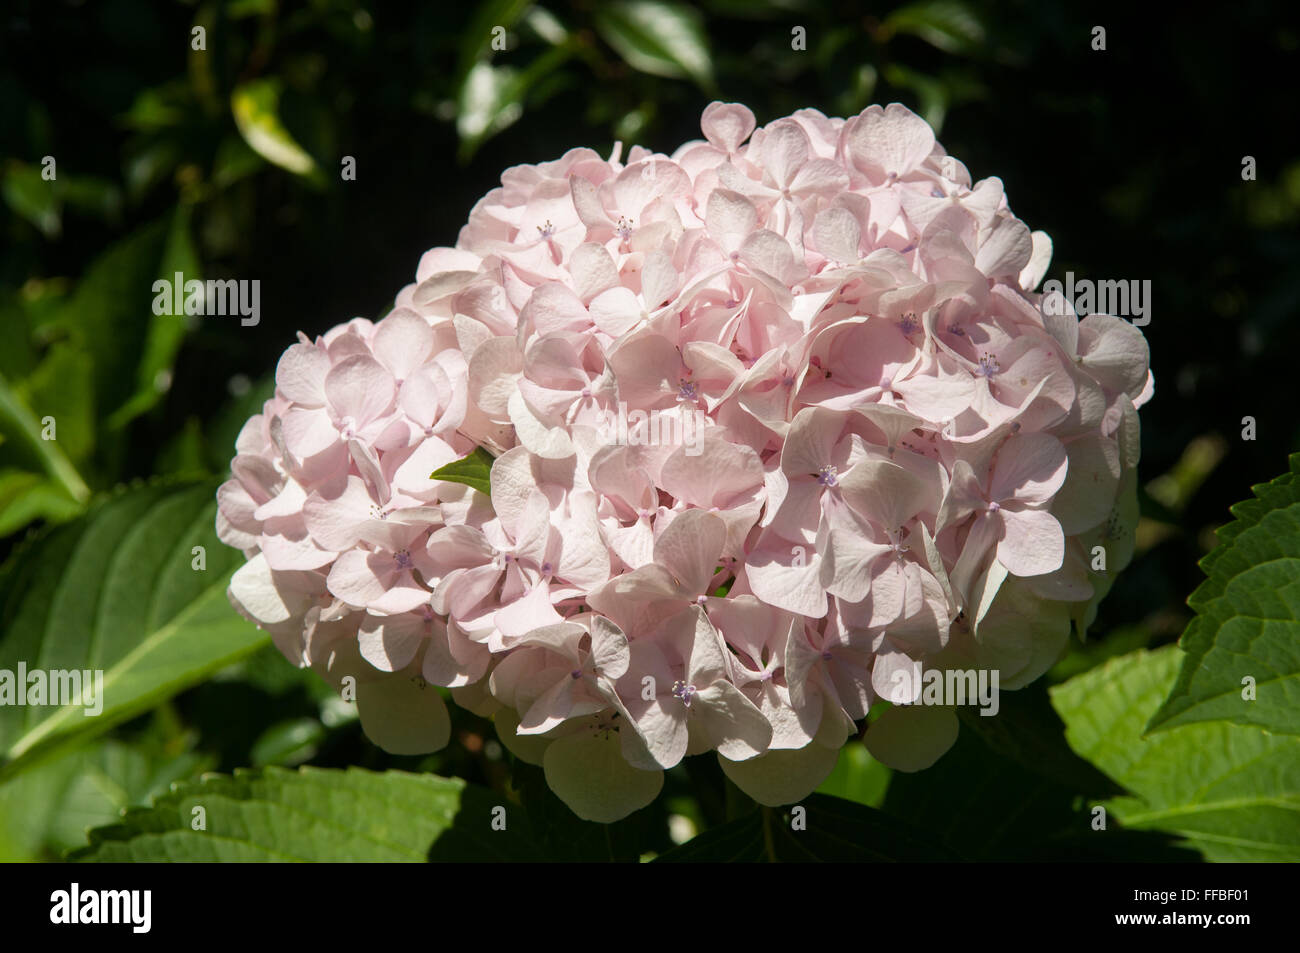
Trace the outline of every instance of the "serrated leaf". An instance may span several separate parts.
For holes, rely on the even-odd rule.
[[[714,87],[712,57],[701,19],[695,11],[683,4],[645,0],[601,4],[596,10],[595,25],[602,38],[634,69],[648,74],[674,79],[691,79],[706,90]]]
[[[494,458],[483,447],[479,447],[466,457],[443,466],[430,475],[430,479],[441,480],[466,485],[490,496],[490,474]]]
[[[226,598],[227,582],[243,556],[217,541],[214,528],[216,482],[152,485],[124,491],[91,510],[86,516],[43,534],[15,552],[0,575],[0,670],[16,673],[20,662],[30,671],[102,671],[102,712],[89,716],[85,707],[60,698],[61,704],[0,706],[0,778],[8,777],[76,741],[91,737],[179,692],[265,644],[269,638],[235,612]],[[204,546],[206,569],[194,570],[194,546]]]
[[[1185,655],[1177,683],[1146,729],[1150,731],[1165,730],[1175,726],[1220,719],[1293,735],[1300,734],[1300,481],[1300,453],[1290,457],[1290,472],[1267,484],[1253,487],[1256,498],[1231,507],[1235,520],[1219,531],[1219,545],[1199,563],[1208,576],[1187,601],[1197,614],[1179,642]],[[1254,697],[1243,697],[1247,684],[1252,685]]]
[[[208,775],[198,781],[179,784],[148,809],[129,812],[119,824],[89,832],[89,846],[69,857],[84,862],[308,861],[313,862],[419,862],[427,860],[538,860],[521,808],[512,808],[491,792],[455,779],[395,771],[376,773],[353,767],[343,770],[304,767],[296,771],[268,767],[254,770],[237,770],[234,776]],[[202,807],[203,830],[194,830],[195,808]],[[494,816],[505,817],[505,830],[493,829]]]
[[[1143,727],[1174,681],[1181,654],[1172,645],[1153,652],[1143,650],[1112,660],[1051,690],[1053,704],[1066,724],[1069,745],[1133,794],[1102,803],[1113,818],[1128,829],[1163,830],[1180,836],[1211,861],[1300,861],[1300,738],[1271,734],[1259,728],[1222,722],[1183,725],[1144,737]]]
[[[793,808],[778,811],[767,807],[706,831],[681,846],[659,856],[655,862],[812,862],[951,861],[956,857],[910,825],[871,808],[844,799],[823,794],[811,794],[794,807],[804,810],[800,821],[807,829],[792,829]]]

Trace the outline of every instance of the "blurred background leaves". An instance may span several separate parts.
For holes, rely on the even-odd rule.
[[[1117,655],[1174,641],[1191,617],[1184,600],[1202,578],[1195,564],[1248,487],[1276,476],[1300,441],[1294,362],[1300,350],[1300,131],[1293,99],[1277,78],[1294,75],[1300,35],[1279,4],[1244,0],[1213,24],[1129,5],[1101,14],[1091,5],[1008,0],[941,0],[863,5],[835,0],[553,0],[444,5],[360,0],[14,1],[0,23],[0,557],[29,530],[77,517],[98,492],[153,475],[215,476],[226,471],[238,428],[269,393],[275,361],[299,329],[313,335],[353,316],[381,317],[427,247],[452,244],[472,205],[511,164],[547,161],[580,144],[608,154],[617,140],[666,152],[699,134],[699,112],[715,97],[749,104],[762,124],[804,107],[850,116],[873,102],[901,101],[927,118],[976,178],[1001,176],[1016,214],[1054,238],[1053,276],[1152,280],[1150,340],[1157,398],[1143,409],[1142,515],[1137,558],[1118,579],[1085,644],[1074,646],[1049,677],[1057,683]],[[97,823],[189,769],[302,763],[433,769],[504,789],[511,775],[488,723],[461,711],[453,746],[431,759],[385,758],[316,684],[268,653],[183,696],[21,780],[70,794]],[[261,320],[152,313],[152,281],[179,271],[187,277],[261,280]],[[727,819],[720,772],[697,765],[670,773],[660,817],[677,838]],[[888,810],[912,802],[881,767],[854,748],[822,790]],[[52,857],[77,838],[54,828],[34,839],[0,832],[6,855]],[[1094,25],[1106,26],[1107,50],[1090,48]],[[1245,156],[1257,160],[1257,180],[1241,179]],[[1255,419],[1255,439],[1242,439],[1245,416]],[[27,803],[1,787],[4,804]],[[42,439],[50,417],[58,439]]]

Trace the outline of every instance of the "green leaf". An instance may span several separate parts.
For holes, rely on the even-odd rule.
[[[863,744],[852,741],[842,746],[835,768],[817,789],[819,793],[843,798],[873,808],[880,808],[884,801],[893,773],[890,768],[873,758]]]
[[[121,492],[77,520],[45,533],[16,551],[0,574],[0,617],[5,621],[0,641],[0,670],[16,673],[21,661],[29,672],[102,670],[102,711],[96,716],[80,704],[0,705],[0,780],[74,742],[99,734],[201,680],[266,643],[268,637],[234,611],[226,597],[227,582],[243,555],[217,541],[214,527],[216,482],[186,485],[149,485]],[[203,546],[207,568],[195,570],[195,546]]]
[[[519,119],[523,111],[518,71],[512,67],[494,67],[485,62],[479,62],[472,67],[460,87],[457,117],[457,131],[462,141],[462,159],[470,157],[483,141],[500,132]]]
[[[53,317],[37,333],[52,337],[62,334],[93,361],[93,375],[80,375],[94,382],[93,403],[98,413],[104,416],[110,429],[118,429],[158,403],[169,387],[172,368],[188,327],[179,302],[172,313],[154,314],[154,282],[161,278],[171,282],[177,271],[187,280],[200,278],[201,267],[190,235],[190,208],[182,205],[167,219],[148,225],[111,246],[92,263],[71,297],[60,303]],[[38,417],[46,414],[40,407],[32,406]]]
[[[463,484],[490,496],[490,474],[494,458],[483,447],[479,447],[466,457],[443,466],[430,475],[430,479],[434,479]]]
[[[766,807],[706,831],[681,846],[659,856],[654,862],[779,862],[948,861],[955,859],[947,850],[931,842],[925,834],[872,808],[823,794],[811,794],[799,804],[782,812]],[[802,809],[801,823],[806,823],[806,829],[793,829],[794,809]]]
[[[57,237],[61,230],[61,205],[57,181],[43,179],[41,167],[15,163],[5,172],[0,185],[0,192],[12,211],[32,224],[47,238]]]
[[[1124,792],[1094,766],[1080,758],[1066,743],[1063,724],[1053,708],[1043,684],[1038,683],[1018,690],[998,693],[999,710],[996,715],[985,715],[974,706],[961,706],[956,710],[964,728],[973,732],[993,751],[1030,772],[1041,776],[1073,791],[1097,797],[1117,795]]]
[[[61,175],[57,180],[59,198],[69,207],[83,213],[105,221],[114,221],[120,216],[122,203],[121,189],[112,181],[94,176],[67,176]]]
[[[150,751],[145,745],[125,743],[115,739],[103,739],[46,762],[0,786],[0,862],[56,860],[66,851],[84,847],[88,829],[116,822],[126,808],[146,806],[152,798],[165,794],[171,783],[193,775],[203,769],[204,759],[191,751],[172,756]]]
[[[1300,861],[1300,738],[1271,734],[1259,728],[1220,722],[1183,725],[1143,738],[1143,727],[1175,679],[1181,654],[1171,645],[1153,652],[1141,651],[1115,659],[1052,690],[1052,702],[1066,724],[1068,742],[1077,751],[1133,794],[1103,802],[1112,818],[1128,829],[1155,829],[1177,834],[1212,861]]]
[[[912,34],[947,53],[970,55],[984,42],[985,31],[979,20],[966,4],[952,0],[927,0],[898,8],[884,20],[883,31],[886,37],[896,33]]]
[[[554,47],[535,59],[524,70],[508,66],[494,67],[485,62],[475,63],[459,88],[457,128],[461,141],[458,158],[466,162],[482,143],[518,120],[523,114],[524,101],[537,89],[543,79],[557,70],[573,53],[574,44],[567,43]]]
[[[462,88],[472,68],[484,58],[490,58],[495,37],[494,31],[498,26],[508,31],[514,26],[532,4],[532,0],[488,0],[477,5],[472,19],[461,35],[459,43],[459,63],[455,83],[457,89]]]
[[[510,806],[491,792],[456,779],[394,771],[377,773],[355,768],[336,770],[305,767],[295,771],[270,767],[236,771],[234,776],[209,775],[196,782],[181,783],[146,810],[128,812],[119,825],[91,831],[89,846],[69,858],[93,862],[305,861],[310,862],[420,862],[426,860],[541,860],[532,844],[522,809]],[[505,831],[492,828],[495,808],[505,808]],[[198,807],[203,808],[204,830],[193,830]]]
[[[280,722],[270,727],[259,736],[251,749],[250,756],[254,766],[275,765],[294,765],[308,760],[314,756],[325,736],[325,728],[317,718],[303,717]]]
[[[653,75],[673,79],[691,79],[706,91],[714,88],[712,58],[701,16],[687,5],[656,0],[628,0],[597,6],[594,25],[602,37],[633,69]]]
[[[164,85],[144,89],[137,93],[132,105],[121,117],[121,123],[129,129],[148,132],[180,125],[191,115],[192,106],[188,88],[183,81],[173,81]]]
[[[148,324],[135,376],[135,392],[107,418],[109,429],[118,429],[156,405],[170,388],[172,368],[186,334],[183,300],[173,302],[173,312],[153,315]],[[202,279],[202,269],[190,235],[191,211],[189,205],[181,204],[176,208],[163,245],[156,278],[171,283],[176,273],[182,273],[185,281]]]
[[[56,341],[48,350],[33,372],[14,389],[17,394],[38,418],[52,417],[55,421],[55,438],[59,448],[76,467],[86,465],[95,447],[96,429],[95,397],[93,389],[93,356],[79,345],[66,341]]]
[[[263,167],[261,159],[242,138],[231,135],[223,139],[217,148],[213,161],[212,183],[217,189],[224,189],[255,173]]]
[[[1175,726],[1220,719],[1281,733],[1300,734],[1300,479],[1300,453],[1290,457],[1290,471],[1272,482],[1252,488],[1256,498],[1231,507],[1236,520],[1219,530],[1219,545],[1199,563],[1208,576],[1187,601],[1197,613],[1179,643],[1185,655],[1179,676],[1168,698],[1151,719],[1147,731],[1165,730]],[[1246,684],[1254,685],[1254,697],[1244,698]]]
[[[72,498],[59,486],[40,475],[13,468],[0,469],[0,538],[7,536],[38,519],[47,519],[57,523],[70,518],[81,511],[82,503]]]
[[[917,773],[895,772],[881,808],[888,814],[921,829],[963,859],[976,862],[1199,861],[1197,853],[1173,846],[1170,836],[1157,832],[1123,830],[1113,823],[1107,831],[1096,831],[1080,792],[1041,771],[1033,770],[989,744],[994,735],[986,729],[979,733],[963,721],[955,745],[930,768]],[[1117,790],[1113,782],[1103,779],[1108,792]]]
[[[0,435],[6,441],[5,458],[15,451],[11,444],[19,444],[35,465],[43,469],[58,488],[72,500],[84,504],[91,492],[56,440],[46,440],[41,437],[44,427],[41,422],[7,384],[4,378],[0,376]]]
[[[75,292],[64,302],[44,330],[46,334],[65,333],[94,358],[95,404],[99,413],[109,414],[131,399],[136,390],[137,370],[154,320],[152,283],[157,280],[167,238],[168,222],[159,221],[138,230],[114,244],[94,260],[77,285]]]
[[[34,297],[48,299],[48,284],[35,279],[30,279],[22,293],[6,286],[0,286],[0,321],[5,329],[5,347],[0,349],[0,375],[11,380],[18,380],[27,375],[36,364],[38,353],[31,340],[32,319],[29,313],[29,301]],[[36,295],[28,295],[29,290],[34,291]]]
[[[251,148],[269,162],[298,175],[308,177],[319,177],[319,171],[315,161],[298,143],[287,130],[279,116],[280,82],[274,79],[258,79],[240,85],[231,93],[231,106],[237,127],[245,140]]]

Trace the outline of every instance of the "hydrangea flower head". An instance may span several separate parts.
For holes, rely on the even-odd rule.
[[[840,748],[878,701],[894,702],[863,736],[875,756],[905,771],[930,765],[956,738],[954,709],[922,705],[901,674],[958,668],[995,670],[1004,689],[1036,680],[1059,656],[1072,629],[1085,630],[1133,542],[1139,406],[1153,393],[1145,338],[1128,322],[1102,314],[1084,317],[1034,291],[1049,265],[1051,242],[1012,215],[999,179],[972,180],[921,119],[897,103],[843,120],[805,109],[760,128],[744,105],[712,103],[702,115],[702,137],[667,155],[617,147],[608,159],[580,147],[551,162],[513,167],[474,207],[454,247],[429,250],[383,321],[355,320],[289,346],[277,368],[275,394],[239,434],[230,480],[219,489],[218,533],[248,556],[229,586],[235,607],[269,631],[283,654],[339,685],[352,684],[366,734],[390,753],[425,753],[447,743],[450,719],[438,687],[494,722],[514,755],[543,766],[550,785],[582,818],[610,822],[650,802],[682,757],[712,751],[737,785],[765,804],[790,803],[814,789],[832,769]],[[489,492],[431,475],[479,447],[493,455]]]

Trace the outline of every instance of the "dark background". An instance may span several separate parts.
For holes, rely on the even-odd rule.
[[[1296,414],[1300,235],[1300,134],[1294,90],[1300,35],[1285,3],[1239,2],[1206,16],[1174,4],[1164,13],[1133,2],[1100,12],[1097,5],[962,0],[893,4],[742,0],[660,5],[682,20],[704,58],[681,66],[682,44],[664,49],[610,20],[611,5],[591,2],[416,4],[354,1],[49,2],[8,2],[0,28],[0,378],[29,403],[67,401],[58,423],[71,461],[91,491],[158,474],[224,471],[238,426],[256,408],[278,357],[300,329],[313,336],[353,316],[381,318],[427,248],[454,243],[471,207],[509,165],[547,161],[580,144],[608,154],[616,137],[666,152],[699,135],[699,113],[714,98],[747,103],[762,125],[804,106],[843,117],[874,103],[902,102],[931,120],[946,148],[978,178],[1000,176],[1016,215],[1054,239],[1053,276],[1151,280],[1154,400],[1143,408],[1142,506],[1138,555],[1101,608],[1090,645],[1076,649],[1051,676],[1056,679],[1118,652],[1177,639],[1190,615],[1183,601],[1202,577],[1196,563],[1250,486],[1281,473],[1300,440]],[[261,324],[245,329],[236,318],[203,317],[176,350],[169,389],[125,420],[116,417],[145,341],[163,233],[178,221],[204,276],[261,280]],[[32,527],[75,511],[52,498],[24,496],[40,468],[15,440],[0,443],[0,554]],[[232,115],[232,97],[274,86],[281,126],[315,161],[315,173],[291,173],[250,150]],[[245,692],[249,725],[202,737],[221,767],[245,762],[269,690],[253,681],[199,689],[180,704],[192,723],[221,722],[233,692]],[[131,243],[106,271],[138,274],[76,294],[108,249]],[[92,299],[113,333],[96,337],[82,312]],[[471,92],[487,76],[498,93],[480,110]],[[44,155],[57,157],[58,186],[38,179]],[[356,157],[356,181],[340,181],[340,157]],[[508,51],[492,53],[490,31],[506,26]],[[190,50],[194,25],[206,27],[206,51]],[[791,50],[792,27],[806,28],[807,50]],[[1257,160],[1257,181],[1242,181],[1243,157]],[[1257,420],[1257,440],[1242,440],[1242,417]],[[1092,50],[1093,26],[1106,28],[1106,50]]]

